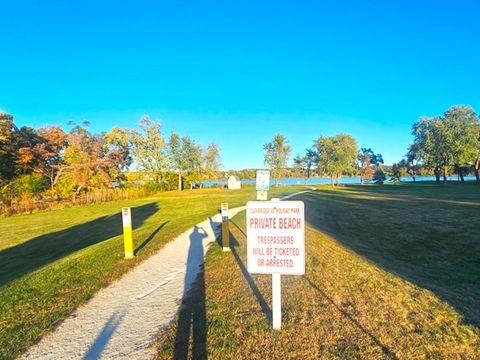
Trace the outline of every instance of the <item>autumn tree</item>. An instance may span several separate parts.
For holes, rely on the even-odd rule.
[[[331,179],[332,187],[338,184],[341,177],[344,173],[353,171],[355,168],[355,163],[357,159],[358,151],[356,140],[350,134],[340,134],[330,137],[321,136],[314,142],[317,152],[317,164],[318,172],[329,176]]]
[[[34,173],[40,174],[48,179],[51,191],[54,188],[56,175],[62,163],[62,150],[66,147],[67,134],[58,126],[54,126],[50,127],[45,127],[41,128],[36,131],[39,139],[36,143],[21,147],[18,151],[19,154],[17,162],[22,166]]]
[[[284,170],[287,166],[291,153],[291,148],[287,140],[284,135],[280,134],[276,134],[271,142],[265,143],[263,147],[265,152],[264,157],[264,162],[269,168],[275,181],[275,185],[278,186],[279,182],[283,175]]]
[[[371,148],[361,148],[359,152],[357,160],[359,164],[360,170],[361,183],[363,184],[365,180],[369,180],[373,177],[373,172],[372,165],[379,166],[377,165],[383,164],[383,158],[381,154],[377,154],[373,152]]]

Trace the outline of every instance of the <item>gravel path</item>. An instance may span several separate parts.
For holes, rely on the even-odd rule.
[[[168,244],[163,249],[131,271],[118,281],[98,293],[85,305],[78,309],[53,332],[45,337],[36,345],[23,355],[24,359],[130,359],[149,359],[154,355],[148,348],[159,329],[170,323],[175,315],[182,297],[195,278],[204,259],[204,255],[210,243],[215,241],[221,220],[221,215],[216,215],[190,229]],[[230,218],[246,208],[229,209]]]

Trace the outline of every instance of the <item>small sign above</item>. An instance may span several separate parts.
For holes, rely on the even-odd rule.
[[[269,190],[270,182],[270,172],[267,170],[257,170],[256,175],[256,190],[259,191],[267,191]]]
[[[223,219],[228,219],[229,215],[228,214],[228,203],[221,203],[221,215]]]

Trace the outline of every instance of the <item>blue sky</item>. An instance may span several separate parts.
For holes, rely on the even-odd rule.
[[[478,24],[480,5],[475,1],[273,1],[59,1],[0,1],[2,14],[0,72],[0,109],[14,114],[17,125],[41,126],[88,119],[94,132],[106,131],[115,126],[134,127],[144,113],[161,120],[167,137],[172,130],[191,137],[204,144],[214,141],[220,145],[225,169],[263,166],[263,144],[279,132],[286,136],[293,148],[293,156],[300,153],[321,135],[351,133],[362,147],[370,147],[383,154],[387,164],[401,159],[411,141],[410,127],[421,115],[434,116],[455,104],[469,104],[480,112],[480,28]]]

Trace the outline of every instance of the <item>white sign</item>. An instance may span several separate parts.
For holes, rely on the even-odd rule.
[[[228,218],[228,203],[221,203],[221,214],[222,218]]]
[[[257,170],[256,175],[256,190],[258,191],[265,190],[263,191],[267,191],[269,190],[270,180],[270,172],[267,170]]]
[[[132,225],[131,216],[131,212],[129,207],[123,207],[122,210],[122,219],[123,227],[131,227]]]
[[[304,211],[304,203],[300,201],[249,201],[247,205],[247,265],[249,273],[266,274],[304,275],[305,270],[305,257],[304,234],[305,230]]]

